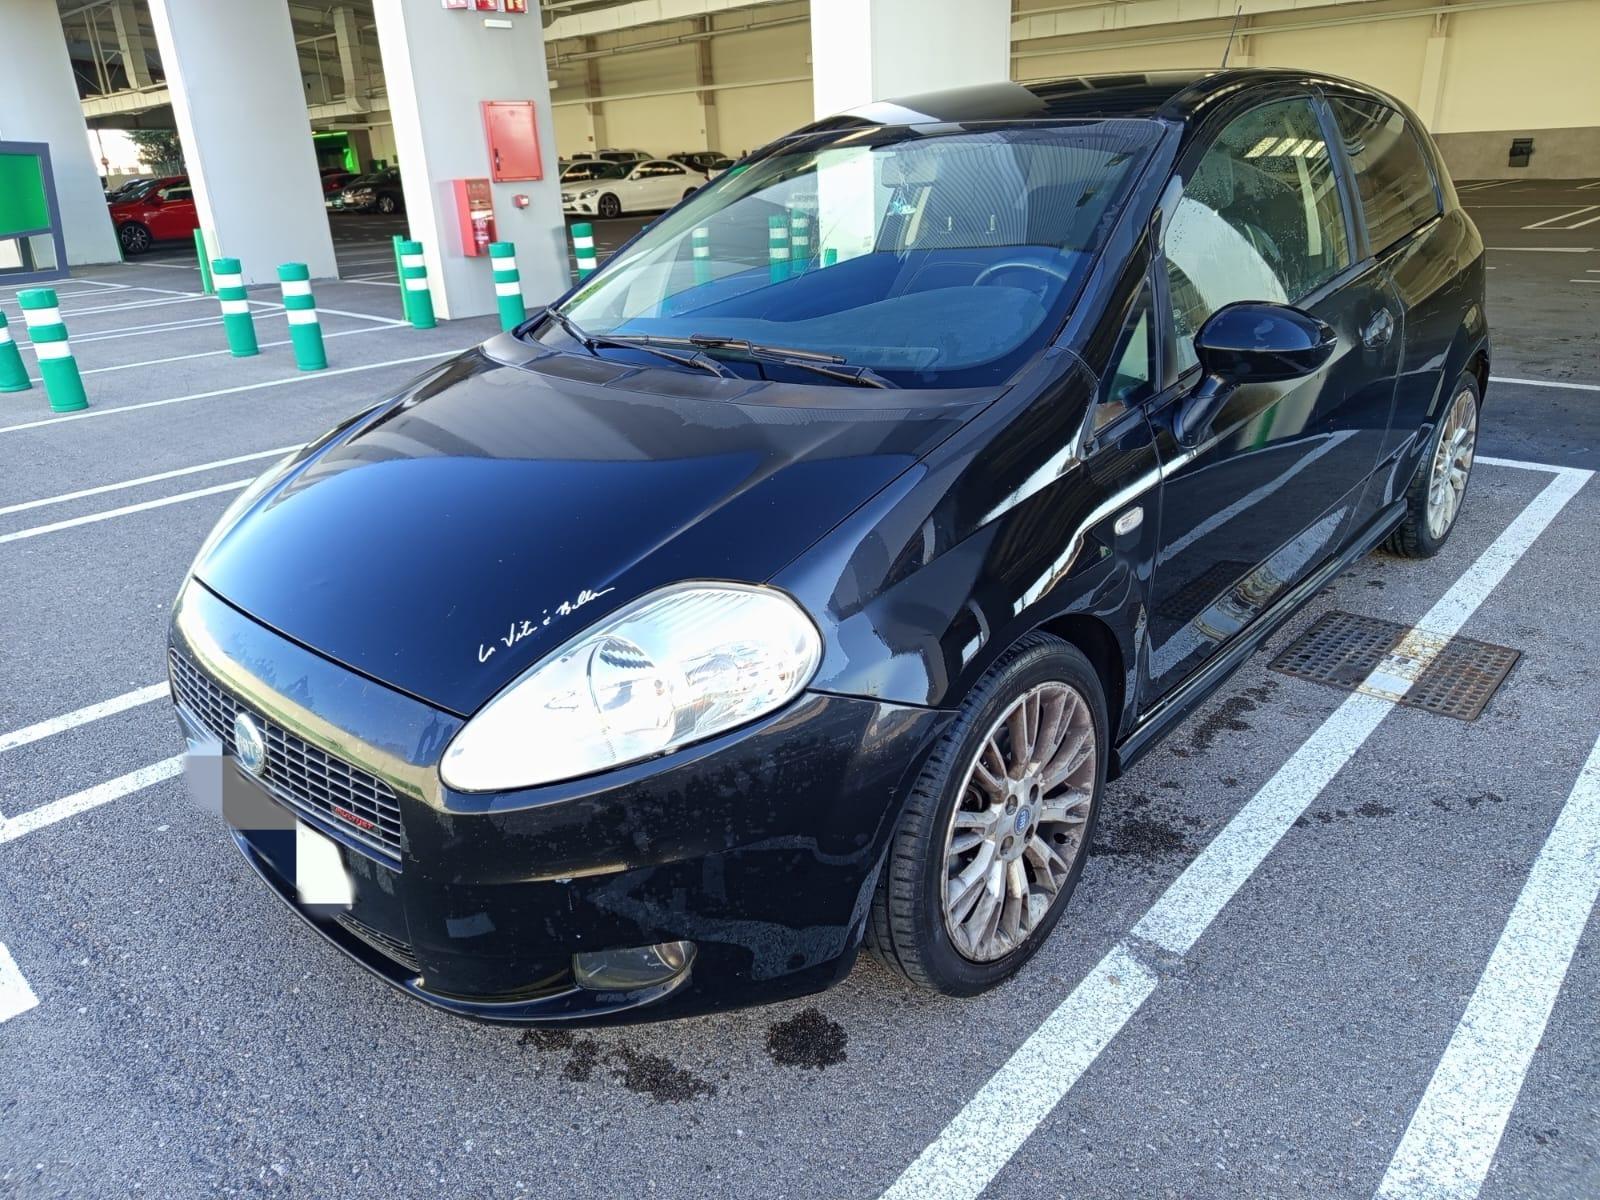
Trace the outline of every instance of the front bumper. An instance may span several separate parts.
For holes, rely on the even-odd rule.
[[[400,989],[439,1008],[483,1020],[516,1023],[659,1019],[777,1000],[820,990],[842,978],[854,963],[877,874],[908,778],[949,717],[942,712],[811,693],[773,716],[699,746],[584,780],[500,794],[458,795],[441,785],[436,763],[462,720],[374,683],[281,637],[191,582],[175,608],[171,645],[250,713],[386,781],[398,798],[403,831],[398,863],[385,864],[331,819],[301,811],[298,818],[336,839],[354,894],[347,911],[306,906],[295,891],[293,822],[233,831],[246,858],[283,900],[352,958]],[[599,992],[577,987],[570,972],[573,954],[680,940],[694,941],[697,955],[686,977],[642,992]],[[227,788],[261,788],[231,757],[223,758]],[[178,718],[191,740],[204,735],[207,722],[180,704]]]
[[[574,199],[570,200],[563,198],[562,208],[565,214],[582,215],[595,215],[597,211],[597,198],[581,199]]]

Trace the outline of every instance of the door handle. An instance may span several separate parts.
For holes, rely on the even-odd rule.
[[[1378,349],[1389,344],[1392,339],[1395,327],[1394,317],[1388,308],[1379,310],[1369,321],[1362,331],[1362,342],[1367,349]]]

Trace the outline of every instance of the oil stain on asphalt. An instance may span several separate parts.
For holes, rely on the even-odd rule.
[[[848,1035],[840,1024],[828,1018],[815,1006],[804,1009],[794,1017],[769,1026],[766,1038],[768,1053],[777,1065],[822,1070],[845,1060]]]
[[[567,1057],[560,1074],[568,1082],[583,1083],[591,1081],[597,1070],[603,1069],[630,1091],[647,1096],[659,1103],[679,1103],[715,1096],[715,1086],[663,1056],[639,1051],[626,1044],[604,1045],[593,1037],[579,1037],[569,1030],[532,1028],[522,1032],[519,1043],[543,1053],[567,1052]]]

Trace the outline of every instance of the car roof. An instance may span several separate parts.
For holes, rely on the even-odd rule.
[[[872,103],[816,123],[812,129],[863,121],[886,124],[1133,118],[1161,118],[1187,124],[1219,101],[1246,88],[1267,84],[1330,85],[1337,90],[1359,93],[1395,106],[1394,99],[1361,84],[1323,74],[1275,68],[1226,68],[1087,75],[1018,83],[1005,82],[944,90]]]

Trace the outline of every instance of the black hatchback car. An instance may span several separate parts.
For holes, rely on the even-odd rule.
[[[1432,555],[1449,536],[1467,485],[1489,360],[1482,244],[1417,118],[1389,96],[1320,75],[1237,71],[977,88],[905,99],[829,118],[776,141],[657,221],[555,305],[366,410],[277,466],[241,496],[203,547],[173,612],[172,689],[204,792],[220,795],[238,846],[271,887],[349,955],[406,992],[453,1012],[496,1021],[647,1019],[796,996],[839,981],[863,944],[918,985],[961,996],[989,989],[1024,964],[1059,920],[1082,870],[1107,781],[1147,751],[1347,563],[1383,543],[1403,555]]]

